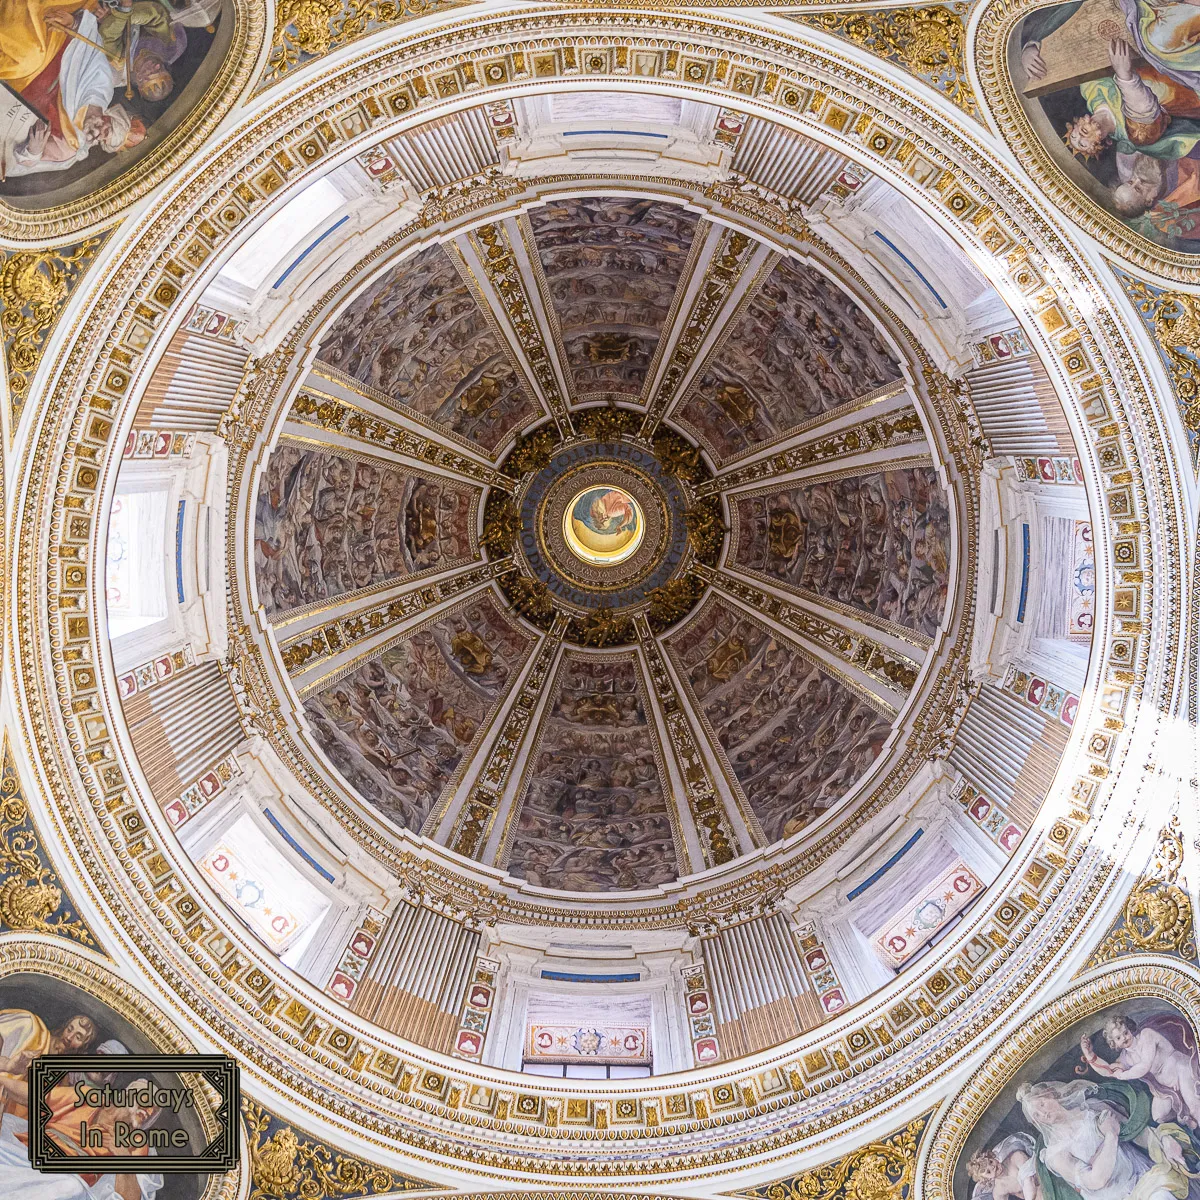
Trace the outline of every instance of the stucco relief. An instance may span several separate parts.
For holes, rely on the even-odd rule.
[[[712,445],[722,461],[782,435],[806,421],[901,377],[900,365],[867,316],[848,294],[816,269],[787,257],[781,259],[733,326],[728,337],[678,409],[678,416]]]
[[[670,814],[633,656],[614,661],[568,655],[561,666],[556,695],[536,755],[517,824],[508,870],[536,885],[584,892],[642,888],[668,882],[678,874]]]
[[[363,799],[402,827],[419,831],[468,750],[476,741],[531,646],[532,639],[517,629],[487,595],[449,614],[359,666],[352,673],[308,698],[304,704],[310,725],[326,756],[347,782]]]
[[[771,634],[765,627],[719,602],[711,602],[668,643],[769,843],[797,832],[843,795],[879,754],[891,728],[888,720],[803,656],[793,645]]]
[[[470,488],[435,477],[419,478],[379,465],[351,460],[330,452],[306,449],[286,442],[276,448],[262,477],[256,502],[254,557],[258,594],[269,615],[338,596],[369,585],[464,561],[471,553],[470,522],[472,503]]]
[[[698,216],[678,206],[648,200],[614,197],[593,197],[576,200],[561,200],[531,211],[529,218],[561,330],[577,397],[609,391],[637,398],[642,389],[698,224]]]
[[[927,636],[935,635],[946,607],[950,572],[950,515],[945,494],[932,467],[917,467],[822,481],[737,501],[740,536],[736,563],[799,588],[878,616]]]
[[[317,360],[385,394],[490,451],[500,444],[511,430],[529,422],[539,410],[476,299],[445,248],[434,245],[385,272],[358,295],[325,335]]]

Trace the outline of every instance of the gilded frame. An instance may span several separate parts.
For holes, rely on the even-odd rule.
[[[989,0],[975,21],[974,44],[975,68],[985,105],[1005,142],[1038,187],[1062,210],[1063,215],[1129,264],[1176,282],[1195,284],[1200,277],[1200,254],[1189,254],[1159,246],[1134,231],[1091,199],[1055,163],[1043,145],[1024,110],[1008,68],[1008,44],[1020,21],[1033,11],[1054,6],[1063,0],[1025,2],[1021,0]]]
[[[918,1170],[917,1194],[932,1200],[953,1200],[953,1178],[957,1161],[976,1123],[1024,1065],[1047,1042],[1077,1022],[1125,999],[1152,998],[1170,1002],[1186,1016],[1194,1030],[1200,1029],[1200,977],[1195,970],[1184,966],[1180,960],[1148,958],[1121,960],[1118,964],[1095,971],[1029,1016],[1023,1017],[1003,1047],[989,1054],[954,1096],[942,1105],[929,1132],[928,1150]]]
[[[65,203],[45,208],[17,206],[0,197],[0,241],[38,248],[68,236],[80,237],[114,224],[129,207],[170,178],[206,142],[251,83],[264,44],[268,23],[266,6],[253,0],[232,0],[234,29],[225,57],[201,97],[163,142],[121,175],[87,195]]]
[[[0,937],[0,981],[15,974],[36,974],[74,987],[98,1000],[131,1025],[153,1045],[156,1053],[170,1055],[191,1055],[198,1051],[181,1030],[150,1002],[145,995],[91,955],[65,944],[60,940],[18,932]],[[233,1171],[211,1175],[198,1200],[234,1200],[240,1193],[245,1156],[243,1147],[241,1167]],[[210,1098],[197,1089],[197,1114],[205,1134],[211,1138],[217,1135],[219,1127]]]

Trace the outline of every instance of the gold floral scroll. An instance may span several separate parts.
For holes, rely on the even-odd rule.
[[[106,235],[91,237],[74,246],[50,250],[24,250],[0,251],[0,327],[9,392],[11,428],[15,429],[48,338],[72,293],[106,239]]]
[[[935,88],[966,113],[975,117],[978,111],[965,64],[966,36],[964,18],[970,7],[965,2],[914,8],[909,7],[875,11],[859,10],[788,16],[792,20],[829,33],[902,68]]]
[[[295,1130],[261,1105],[248,1098],[242,1098],[242,1113],[246,1128],[252,1171],[250,1200],[293,1200],[361,1200],[366,1197],[408,1192],[444,1191],[443,1187],[406,1176],[379,1165],[368,1163]]]
[[[1186,436],[1193,467],[1200,469],[1200,295],[1172,291],[1156,286],[1113,266],[1114,273],[1148,330],[1170,377]]]
[[[1147,869],[1132,888],[1119,915],[1104,938],[1088,959],[1087,967],[1099,965],[1128,954],[1151,953],[1175,955],[1191,962],[1197,962],[1197,951],[1189,896],[1180,879],[1184,853],[1184,843],[1178,816],[1160,831],[1155,851]]]
[[[907,1200],[911,1196],[919,1147],[930,1115],[925,1113],[897,1132],[858,1148],[843,1158],[831,1163],[779,1181],[729,1193],[754,1200]]]
[[[23,794],[7,738],[4,742],[0,785],[0,929],[30,933],[50,933],[68,938],[88,947],[97,947],[97,942],[64,890],[44,849]]]

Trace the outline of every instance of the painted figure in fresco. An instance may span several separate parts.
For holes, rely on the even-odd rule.
[[[1062,128],[1065,146],[1107,190],[1106,206],[1140,233],[1167,246],[1194,251],[1200,249],[1200,137],[1200,20],[1196,5],[1187,2],[1157,3],[1150,0],[1117,0],[1124,29],[1114,20],[1100,23],[1111,72],[1076,84],[1081,105],[1070,100],[1071,87],[1047,92],[1040,98],[1045,113]],[[1050,36],[1069,27],[1085,0],[1076,1],[1033,13],[1022,22],[1020,60],[1028,91],[1049,75],[1042,47]]]
[[[0,1111],[25,1116],[24,1106],[27,1095],[26,1072],[33,1059],[45,1054],[79,1054],[88,1052],[98,1037],[97,1026],[91,1018],[82,1014],[73,1015],[56,1031],[52,1031],[41,1018],[34,1013],[23,1009],[0,1010]]]
[[[978,1150],[968,1162],[968,1174],[975,1184],[971,1200],[1042,1200],[1037,1167],[1037,1150],[1034,1138],[1028,1134],[1021,1133],[1008,1136],[994,1148]]]
[[[222,0],[190,0],[178,5],[169,0],[0,0],[0,78],[8,104],[8,121],[0,138],[0,173],[4,178],[69,170],[95,152],[113,156],[140,146],[177,84],[172,70],[188,48],[188,28],[212,32]]]
[[[1175,1123],[1153,1125],[1145,1093],[1124,1082],[1098,1084],[1084,1079],[1067,1082],[1046,1081],[1021,1085],[1016,1094],[1024,1115],[1037,1132],[1039,1176],[1045,1200],[1161,1200],[1184,1200],[1192,1195],[1192,1183],[1183,1153],[1192,1146],[1188,1133]]]
[[[678,875],[673,838],[649,723],[639,697],[637,677],[631,660],[598,664],[572,657],[564,663],[558,697],[546,723],[533,773],[521,805],[508,866],[510,873],[538,886],[585,892],[637,889],[668,882]]]
[[[28,1129],[26,1121],[6,1113],[0,1122],[0,1194],[20,1200],[153,1200],[163,1183],[162,1174],[115,1174],[98,1171],[69,1175],[49,1175],[34,1170],[29,1164],[27,1143]],[[116,1107],[76,1106],[76,1090],[67,1082],[52,1089],[47,1097],[52,1114],[44,1127],[49,1136],[69,1153],[102,1161],[103,1155],[116,1153],[115,1123],[121,1120],[131,1128],[149,1129],[161,1113],[157,1108],[136,1106]],[[81,1120],[101,1135],[101,1148],[83,1149],[78,1142]],[[119,1151],[139,1156],[154,1155],[153,1148],[143,1147]],[[148,1080],[138,1079],[129,1083],[131,1088],[146,1087]]]
[[[592,499],[588,512],[589,522],[595,531],[601,533],[619,533],[628,528],[632,528],[636,522],[636,515],[631,505],[622,493],[610,490]]]
[[[1184,1015],[1161,1001],[1133,1000],[1110,1008],[1058,1036],[1056,1052],[1037,1054],[1022,1072],[1024,1078],[991,1107],[993,1136],[979,1143],[960,1168],[970,1191],[955,1190],[963,1200],[1044,1200],[1200,1200],[1200,1137],[1196,1117],[1200,1064],[1195,1033]]]
[[[1097,1055],[1088,1036],[1081,1038],[1081,1051],[1090,1068],[1098,1074],[1118,1080],[1143,1080],[1153,1095],[1151,1115],[1155,1121],[1174,1120],[1194,1130],[1200,1129],[1200,1058],[1190,1030],[1183,1022],[1171,1021],[1170,1031],[1182,1040],[1187,1049],[1179,1049],[1151,1022],[1141,1027],[1126,1015],[1113,1014],[1106,1021],[1103,1030],[1106,1042],[1120,1053],[1116,1062],[1108,1062]]]

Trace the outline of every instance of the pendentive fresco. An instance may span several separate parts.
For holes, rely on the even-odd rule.
[[[1106,212],[1149,241],[1170,250],[1200,254],[1200,16],[1192,3],[1158,4],[1145,0],[1073,0],[1033,12],[1021,19],[1010,39],[1009,64],[1017,94],[1040,142],[1064,174]]]
[[[233,16],[231,0],[131,0],[127,3],[103,3],[98,0],[0,0],[0,193],[0,197],[20,208],[42,209],[78,200],[115,180],[168,137],[194,109],[219,68],[230,44]]]
[[[1018,1071],[975,1123],[954,1168],[955,1200],[1196,1200],[1200,1193],[1200,1064],[1195,1029],[1179,1010],[1162,1000],[1124,1000],[1081,1020],[1040,1048]]]
[[[165,1108],[131,1106],[125,1109],[88,1103],[77,1106],[76,1083],[109,1084],[121,1090],[147,1077],[120,1067],[121,1055],[157,1053],[160,1048],[95,994],[50,976],[26,972],[0,978],[0,1188],[4,1195],[30,1200],[196,1200],[206,1176],[148,1172],[135,1174],[104,1173],[102,1156],[92,1157],[95,1174],[47,1175],[31,1169],[27,1141],[29,1126],[27,1068],[37,1056],[90,1054],[111,1057],[111,1067],[84,1075],[75,1072],[49,1093],[52,1114],[44,1127],[55,1141],[78,1154],[81,1122],[112,1135],[113,1120],[123,1120],[132,1128],[187,1129],[193,1145],[206,1143],[195,1110],[184,1106],[177,1113]],[[149,1156],[151,1152],[146,1146],[131,1153]]]

